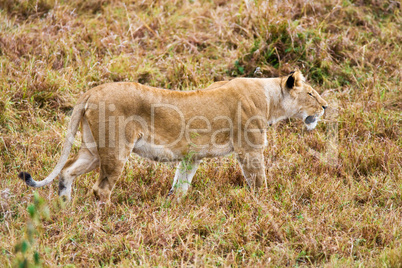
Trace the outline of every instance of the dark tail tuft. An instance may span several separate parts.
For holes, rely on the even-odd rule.
[[[32,177],[29,173],[25,172],[20,172],[18,175],[19,178],[25,181],[25,182],[28,186],[35,187],[36,185],[36,184]]]

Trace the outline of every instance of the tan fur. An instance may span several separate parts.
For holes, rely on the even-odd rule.
[[[178,188],[185,194],[201,158],[226,155],[235,152],[247,182],[252,189],[260,187],[265,179],[265,171],[263,153],[266,138],[265,134],[267,126],[284,118],[295,117],[304,119],[308,116],[320,117],[327,104],[316,91],[306,84],[300,71],[289,76],[278,78],[241,78],[215,83],[205,90],[183,92],[155,88],[135,83],[117,83],[105,84],[94,88],[85,93],[77,105],[85,110],[83,115],[69,125],[75,126],[81,121],[83,134],[83,145],[77,157],[67,163],[60,174],[60,195],[70,198],[72,181],[77,176],[100,166],[100,176],[93,188],[94,194],[102,200],[109,200],[111,192],[124,167],[125,163],[131,152],[158,161],[182,161],[177,170],[171,192]],[[288,88],[285,83],[289,78],[294,79],[294,88]]]
[[[219,82],[215,82],[206,88],[207,89],[214,89],[222,86],[223,85],[227,84],[229,81],[217,81]]]

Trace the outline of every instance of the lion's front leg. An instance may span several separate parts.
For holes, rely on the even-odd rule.
[[[240,153],[237,153],[237,157],[239,161],[242,171],[248,185],[251,189],[255,190],[262,186],[266,179],[264,158],[263,153],[264,152],[260,151],[255,152]]]

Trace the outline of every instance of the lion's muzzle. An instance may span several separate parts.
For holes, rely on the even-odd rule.
[[[305,120],[305,124],[308,124],[306,125],[314,123],[317,119],[315,116],[307,116]]]

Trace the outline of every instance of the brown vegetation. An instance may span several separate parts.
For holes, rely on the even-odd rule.
[[[41,265],[112,266],[217,266],[221,265],[248,266],[378,266],[402,267],[402,135],[401,96],[402,26],[400,1],[385,0],[257,1],[101,1],[7,0],[0,3],[0,267],[21,263],[26,256],[33,262],[32,253],[38,252]],[[46,176],[53,168],[60,153],[72,106],[79,95],[96,85],[112,81],[136,81],[153,86],[184,90],[206,87],[213,82],[239,76],[252,76],[256,67],[260,67],[264,77],[284,75],[298,66],[311,83],[330,103],[326,117],[314,132],[306,132],[299,121],[292,120],[278,124],[268,131],[269,146],[266,152],[268,182],[255,196],[249,192],[233,157],[205,161],[197,172],[188,196],[178,205],[166,199],[174,174],[173,164],[161,164],[135,158],[131,159],[113,193],[111,207],[100,206],[89,193],[96,175],[92,173],[76,180],[72,204],[64,206],[58,201],[56,185],[36,190],[40,197],[34,198],[34,191],[15,178],[20,170],[30,170],[38,179]],[[48,218],[36,212],[49,210]]]

